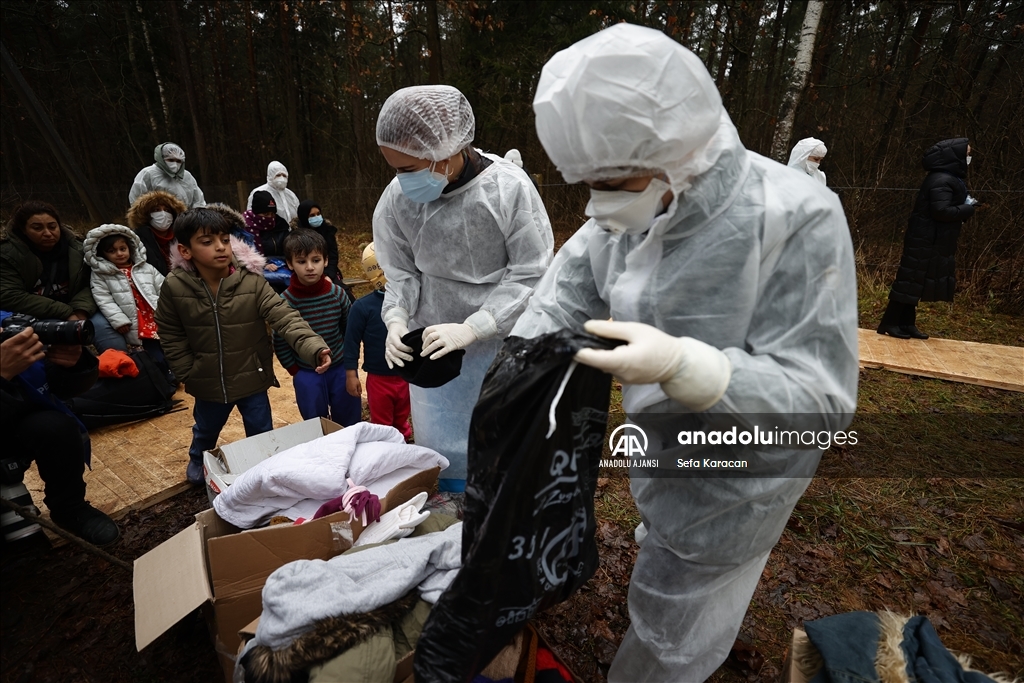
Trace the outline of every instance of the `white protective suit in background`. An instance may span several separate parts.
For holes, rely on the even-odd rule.
[[[680,430],[746,428],[757,414],[768,414],[780,430],[793,422],[831,431],[846,428],[855,406],[858,373],[856,288],[852,245],[840,202],[828,189],[744,148],[701,59],[658,31],[620,23],[556,54],[543,69],[534,103],[539,140],[568,183],[666,173],[674,198],[646,233],[613,235],[589,220],[559,251],[511,334],[530,338],[567,327],[579,331],[589,319],[643,322],[675,337],[689,336],[722,350],[733,367],[725,394],[706,412],[694,413],[668,397],[658,384],[624,386],[624,408],[630,421],[643,429],[650,443],[644,457],[658,460],[661,470],[631,470],[631,488],[648,534],[641,545],[629,587],[630,626],[609,672],[608,681],[703,681],[727,658],[767,558],[818,463],[821,451],[739,446],[681,446]],[[680,476],[676,459],[696,457],[750,459],[746,477]]]
[[[253,195],[258,191],[265,191],[270,193],[274,198],[277,209],[277,215],[283,218],[286,222],[290,222],[297,217],[297,211],[300,201],[293,191],[287,188],[279,189],[275,186],[274,182],[279,173],[284,173],[287,179],[288,173],[287,168],[278,161],[271,161],[267,169],[267,182],[251,191],[247,201],[247,209],[251,210],[252,206]]]
[[[482,321],[476,342],[467,347],[460,376],[442,387],[430,389],[409,386],[416,443],[436,450],[450,460],[449,468],[441,472],[441,479],[465,480],[469,422],[486,371],[501,344],[524,309],[535,284],[553,259],[553,236],[550,222],[537,190],[519,167],[500,157],[481,153],[493,162],[467,184],[424,204],[412,201],[403,194],[397,177],[386,187],[373,215],[373,232],[377,258],[387,278],[382,316],[397,306],[410,314],[409,330],[444,323],[462,323],[475,314],[474,321]]]
[[[162,143],[154,148],[154,164],[143,169],[136,175],[128,196],[129,204],[134,204],[137,198],[146,193],[157,190],[165,191],[179,198],[188,208],[205,207],[206,203],[203,193],[192,174],[184,168],[185,154],[176,143]],[[180,159],[180,167],[173,171],[167,166],[166,158]]]
[[[800,171],[817,180],[822,184],[826,185],[826,175],[819,168],[819,162],[812,162],[808,160],[808,156],[824,157],[827,153],[827,148],[823,141],[810,137],[801,140],[794,146],[787,165]]]

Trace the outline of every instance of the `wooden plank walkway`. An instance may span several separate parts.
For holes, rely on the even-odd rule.
[[[167,499],[189,488],[185,475],[191,438],[193,397],[180,390],[174,397],[183,400],[175,411],[161,416],[133,423],[114,425],[90,431],[92,450],[92,470],[86,469],[87,498],[94,506],[117,519],[134,510],[143,509]],[[303,421],[294,400],[294,391],[291,379],[275,357],[275,373],[282,387],[269,390],[275,428]],[[234,410],[221,434],[219,444],[229,443],[245,438],[241,416]],[[48,516],[43,500],[43,485],[34,466],[25,475],[25,483],[38,507]],[[365,404],[365,373],[359,370],[364,390],[363,396]]]
[[[1015,391],[1024,392],[1024,347],[1005,346],[954,340],[931,338],[924,340],[903,340],[878,334],[873,330],[859,329],[859,351],[861,367],[883,368],[897,372]]]

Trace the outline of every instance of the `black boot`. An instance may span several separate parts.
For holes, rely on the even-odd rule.
[[[87,501],[66,510],[51,510],[51,518],[53,522],[65,530],[94,545],[101,547],[110,545],[119,539],[119,530],[115,523],[105,514],[91,506]]]
[[[928,335],[921,332],[916,326],[916,305],[904,305],[903,309],[900,314],[899,326],[901,331],[913,338],[918,339],[927,339]]]
[[[910,335],[902,330],[900,326],[901,318],[906,315],[904,312],[904,305],[889,298],[887,306],[877,330],[877,334],[887,334],[895,338],[904,339],[909,339]]]

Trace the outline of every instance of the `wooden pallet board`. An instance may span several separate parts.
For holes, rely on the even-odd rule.
[[[191,438],[193,398],[180,389],[174,398],[183,400],[174,411],[164,415],[133,423],[114,425],[92,430],[90,436],[92,443],[92,470],[86,469],[87,499],[95,506],[117,520],[133,510],[143,509],[167,499],[189,488],[185,475]],[[274,368],[281,387],[269,389],[269,393],[275,429],[302,420],[294,399],[294,391],[291,379],[275,357]],[[220,436],[219,444],[226,444],[246,438],[241,417],[236,409],[231,414]],[[25,482],[37,506],[48,516],[43,500],[43,484],[34,466],[26,473]],[[365,405],[365,373],[359,370],[364,389],[363,398]]]
[[[878,334],[873,330],[859,329],[859,351],[861,367],[882,368],[902,373],[966,383],[1013,391],[1024,392],[1024,347],[1005,346],[954,340],[931,338],[924,340],[903,340]]]

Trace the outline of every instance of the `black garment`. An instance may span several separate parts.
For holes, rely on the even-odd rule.
[[[70,289],[70,270],[68,261],[69,245],[63,234],[53,249],[46,252],[40,251],[25,237],[19,234],[28,246],[30,250],[40,261],[42,265],[42,270],[39,281],[33,293],[67,304],[70,303],[71,296]]]
[[[444,188],[443,193],[446,194],[459,188],[465,185],[480,174],[480,173],[494,162],[492,160],[480,154],[472,147],[468,147],[463,151],[464,155],[464,166],[458,177],[452,181]]]
[[[51,511],[69,510],[81,505],[85,499],[85,483],[83,477],[85,458],[85,446],[77,421],[70,416],[55,409],[48,409],[25,394],[28,389],[17,380],[9,381],[0,379],[0,431],[8,440],[5,446],[28,461],[35,461],[45,485],[45,503]],[[46,362],[45,366],[48,386],[52,394],[62,399],[69,399],[84,392],[95,383],[98,376],[98,360],[84,348],[79,362],[73,368],[66,368]]]
[[[889,298],[900,303],[915,305],[920,301],[953,301],[955,287],[955,250],[962,223],[973,215],[975,206],[964,204],[968,193],[964,180],[967,172],[966,153],[969,142],[965,137],[938,142],[925,153],[922,163],[928,173],[918,193],[905,236],[902,258]]]
[[[890,299],[880,324],[879,328],[894,326],[901,327],[916,326],[916,305],[901,303],[894,299]]]
[[[151,227],[147,225],[137,229],[135,232],[146,249],[146,261],[155,267],[160,273],[166,277],[170,269]]]
[[[275,257],[284,258],[284,252],[283,243],[290,230],[288,223],[280,215],[275,215],[275,223],[274,228],[261,234],[260,239],[262,246],[262,254],[267,257]]]

